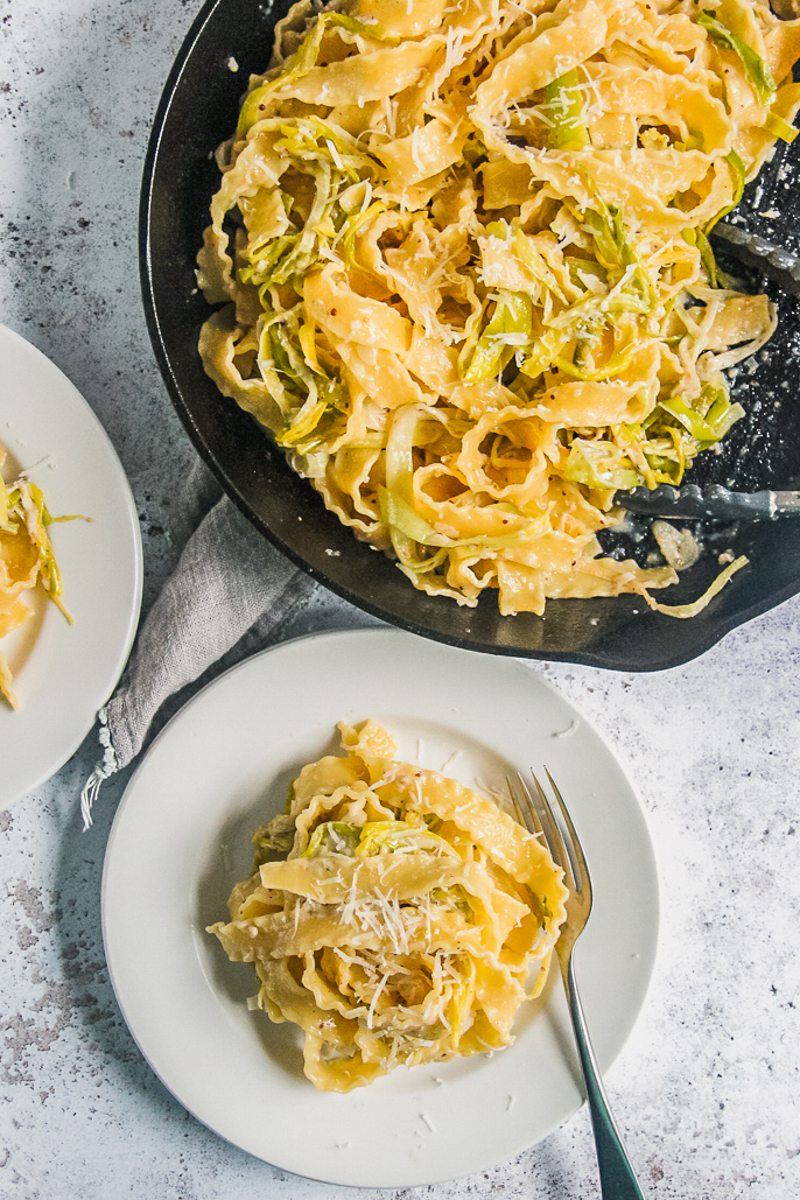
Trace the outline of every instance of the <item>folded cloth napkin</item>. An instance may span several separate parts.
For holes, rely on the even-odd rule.
[[[137,756],[166,699],[199,677],[236,646],[255,625],[261,643],[317,586],[266,540],[223,494],[205,465],[197,461],[178,497],[179,536],[192,529],[175,569],[142,624],[129,665],[115,694],[98,714],[103,755],[81,791],[81,810],[85,830],[92,824],[92,808],[104,780],[130,763]],[[241,658],[249,647],[242,646]]]

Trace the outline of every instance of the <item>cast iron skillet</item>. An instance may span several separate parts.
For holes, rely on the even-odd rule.
[[[628,671],[653,671],[678,665],[702,653],[735,627],[800,591],[800,520],[757,524],[721,531],[715,544],[665,597],[672,603],[700,595],[719,569],[717,557],[722,549],[749,555],[751,563],[699,617],[685,622],[650,612],[639,597],[549,602],[544,619],[527,614],[502,619],[497,613],[496,594],[485,594],[475,610],[416,592],[390,560],[359,542],[324,507],[318,495],[289,469],[283,458],[236,405],[222,398],[205,374],[196,350],[198,331],[209,310],[195,286],[195,258],[218,173],[209,153],[232,131],[249,74],[263,70],[269,58],[273,25],[289,8],[287,0],[276,0],[274,7],[251,0],[208,0],[190,29],[171,72],[156,115],[145,166],[140,218],[140,253],[145,310],[156,356],[171,396],[191,438],[228,493],[259,530],[316,579],[362,609],[412,632],[475,650],[542,659],[569,661]],[[799,327],[794,301],[781,303],[781,329],[752,376],[742,371],[735,390],[750,414],[730,436],[723,456],[703,465],[704,477],[745,486],[789,486],[800,477],[800,447],[795,356]],[[751,217],[762,234],[790,244],[800,223],[790,211],[788,169],[780,156],[770,167],[768,186],[745,202],[742,221]],[[772,221],[756,216],[764,210],[781,215]],[[637,547],[641,556],[649,549],[647,539]],[[235,74],[228,65],[232,58],[240,67]],[[697,467],[692,478],[703,481]],[[788,427],[794,436],[779,436]]]

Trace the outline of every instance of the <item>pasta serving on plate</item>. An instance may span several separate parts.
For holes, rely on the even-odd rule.
[[[650,591],[677,581],[671,566],[645,568],[604,555],[597,534],[620,523],[616,490],[679,482],[697,455],[718,445],[743,411],[730,397],[725,371],[764,345],[776,318],[767,297],[740,294],[718,269],[706,235],[736,203],[780,138],[791,142],[800,89],[790,78],[800,51],[800,21],[781,21],[759,0],[348,0],[319,10],[304,2],[279,24],[270,69],[250,80],[235,133],[217,152],[222,175],[199,260],[199,281],[210,303],[224,303],[201,330],[200,350],[207,372],[221,390],[256,418],[354,535],[392,554],[416,588],[473,606],[484,589],[497,588],[500,612],[543,612],[548,598],[640,593],[657,608]],[[710,595],[673,612],[690,616]]]
[[[9,483],[4,482],[1,470],[7,455],[0,445],[0,639],[18,628],[31,617],[32,612],[24,596],[40,586],[71,622],[72,619],[62,604],[62,581],[48,532],[53,519],[47,509],[42,490],[24,475]],[[19,706],[13,688],[13,675],[7,659],[0,650],[0,695],[13,708]]]
[[[513,1040],[512,1024],[522,1002],[541,993],[565,911],[566,889],[546,847],[485,796],[435,772],[395,760],[395,746],[386,730],[369,720],[356,729],[341,724],[343,756],[327,756],[304,767],[291,787],[288,810],[255,832],[256,870],[232,890],[229,921],[209,926],[231,960],[254,963],[260,987],[254,1004],[276,1022],[291,1021],[303,1030],[305,1074],[321,1090],[346,1091],[368,1083],[398,1065],[413,1066],[503,1048]]]

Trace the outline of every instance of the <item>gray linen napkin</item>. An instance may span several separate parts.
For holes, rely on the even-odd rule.
[[[267,542],[222,492],[203,463],[196,462],[178,498],[179,536],[191,530],[177,565],[140,627],[133,654],[117,691],[99,713],[99,738],[104,754],[81,791],[81,811],[85,830],[91,826],[93,805],[104,780],[127,765],[138,755],[160,709],[168,698],[201,675],[240,642],[257,621],[259,638],[262,642],[315,587],[310,578]]]

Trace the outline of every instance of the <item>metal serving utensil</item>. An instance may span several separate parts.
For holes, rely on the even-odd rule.
[[[800,296],[800,258],[791,252],[724,220],[715,225],[711,238],[713,242],[717,242],[734,258],[739,260],[743,265],[758,271],[775,282],[790,295]]]
[[[560,792],[548,770],[547,775],[557,807],[557,814],[535,774],[531,770],[534,792],[519,773],[516,782],[507,777],[508,791],[518,820],[529,832],[543,835],[555,863],[562,868],[569,891],[566,907],[566,920],[555,947],[560,967],[585,1084],[595,1141],[603,1200],[643,1200],[643,1195],[610,1112],[586,1024],[574,972],[573,949],[589,918],[592,905],[592,888],[588,865],[581,843]]]
[[[654,516],[723,521],[773,519],[784,516],[800,515],[800,491],[774,491],[766,490],[750,493],[732,491],[717,483],[702,488],[694,483],[680,487],[661,485],[653,489],[639,488],[627,492],[621,491],[616,494],[615,503],[628,511]]]

